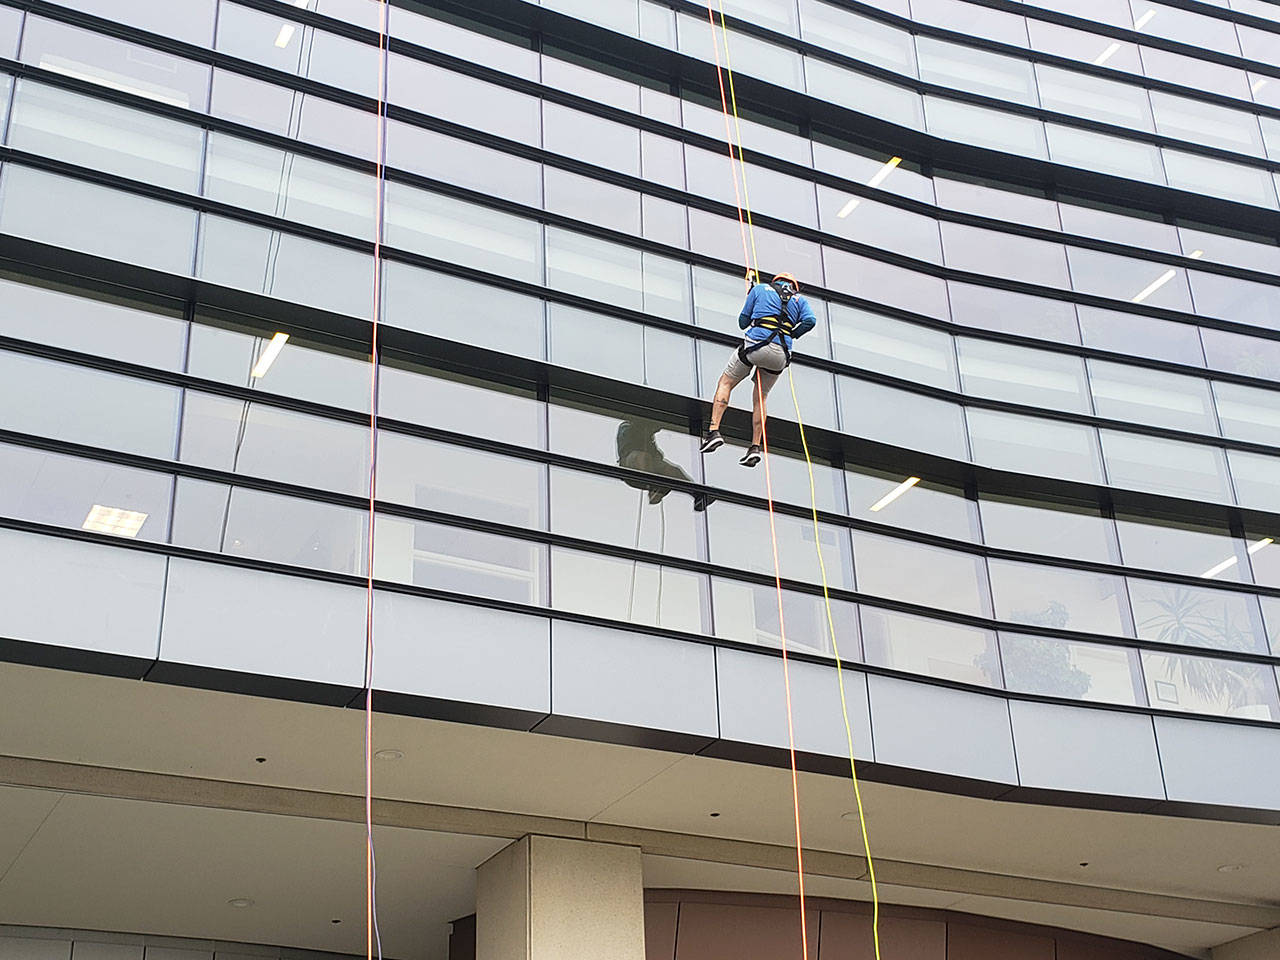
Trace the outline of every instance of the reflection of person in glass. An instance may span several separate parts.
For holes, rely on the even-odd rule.
[[[692,483],[692,479],[684,469],[667,459],[657,444],[656,437],[661,425],[651,421],[636,419],[624,419],[618,428],[616,442],[619,465],[629,469],[671,478]],[[650,481],[629,479],[625,481],[627,485],[647,491],[649,504],[657,505],[671,492],[671,488],[660,483],[655,479]],[[694,496],[694,510],[704,511],[712,499],[704,493]]]
[[[758,389],[753,389],[753,426],[752,445],[739,461],[745,466],[753,467],[760,461],[765,419],[765,397],[790,361],[792,341],[814,328],[817,319],[807,300],[799,294],[799,282],[789,273],[778,274],[771,284],[756,283],[754,270],[747,273],[748,295],[738,320],[740,328],[745,331],[743,344],[736,348],[719,380],[713,400],[709,431],[701,447],[703,453],[710,453],[724,443],[718,428],[728,406],[732,389],[754,372],[759,384]]]

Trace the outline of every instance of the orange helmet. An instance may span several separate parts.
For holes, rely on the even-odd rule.
[[[782,282],[789,282],[798,294],[800,286],[797,280],[792,274],[784,272],[776,275],[773,282],[775,283]]]

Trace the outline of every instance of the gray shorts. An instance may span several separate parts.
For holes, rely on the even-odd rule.
[[[759,368],[761,387],[764,393],[768,393],[787,364],[786,352],[781,343],[775,341],[753,350],[744,362],[737,347],[733,352],[725,369],[724,373],[735,385],[750,376],[753,368]]]

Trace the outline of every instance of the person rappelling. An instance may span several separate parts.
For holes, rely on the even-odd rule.
[[[752,443],[740,461],[744,466],[753,467],[759,463],[766,415],[765,398],[790,361],[793,341],[816,327],[816,317],[806,298],[800,295],[798,281],[789,273],[779,273],[770,284],[756,282],[755,271],[747,271],[748,294],[738,320],[740,329],[745,331],[743,343],[736,347],[723,374],[719,378],[713,401],[709,430],[701,446],[702,453],[710,453],[725,443],[718,428],[728,406],[732,389],[755,371],[758,386],[753,392],[753,424]]]

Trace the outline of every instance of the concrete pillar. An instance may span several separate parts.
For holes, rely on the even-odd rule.
[[[645,960],[643,891],[640,850],[634,847],[533,835],[512,843],[478,868],[477,897],[477,960]]]
[[[1213,948],[1212,953],[1213,960],[1274,960],[1280,956],[1280,928],[1269,929]]]

